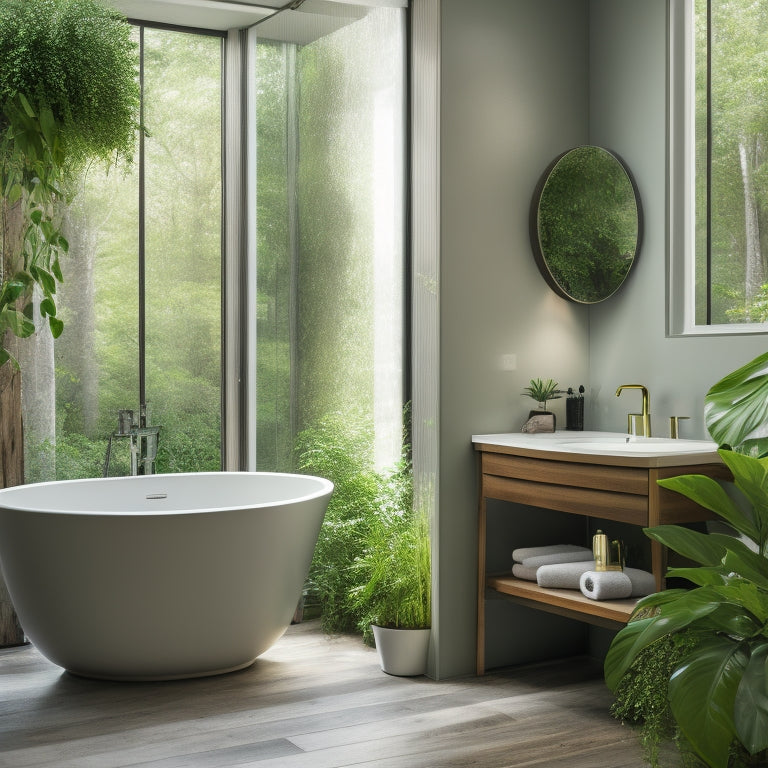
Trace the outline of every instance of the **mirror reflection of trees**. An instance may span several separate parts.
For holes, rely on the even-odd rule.
[[[578,302],[593,303],[611,296],[624,281],[633,262],[638,244],[638,209],[634,187],[624,167],[612,153],[598,147],[584,146],[567,152],[557,161],[547,177],[538,201],[537,234],[546,269],[558,292]]]

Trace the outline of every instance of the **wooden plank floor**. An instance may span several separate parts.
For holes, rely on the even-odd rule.
[[[423,678],[394,678],[381,672],[375,652],[353,637],[325,637],[314,620],[291,627],[281,640],[249,669],[223,676],[162,683],[114,683],[77,678],[44,660],[33,647],[0,650],[0,765],[4,768],[226,768],[335,768],[341,766],[374,766],[378,768],[432,768],[545,766],[549,768],[640,768],[645,765],[635,734],[607,714],[611,698],[595,665],[581,658],[439,682]]]

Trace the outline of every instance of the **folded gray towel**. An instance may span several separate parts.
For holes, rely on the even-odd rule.
[[[575,547],[569,551],[541,555],[533,557],[528,557],[521,561],[524,566],[531,567],[537,567],[552,564],[556,564],[576,562],[582,562],[592,558],[592,550],[581,547]]]
[[[625,567],[623,573],[629,577],[632,585],[632,591],[630,596],[635,597],[640,597],[655,593],[657,590],[654,576],[650,572],[639,569]]]
[[[629,577],[623,571],[585,571],[580,578],[580,590],[586,597],[596,600],[607,600],[628,598],[632,593],[632,583]]]
[[[584,548],[580,546],[568,544],[558,544],[554,545],[549,545],[534,547],[520,548],[513,550],[512,555],[513,561],[521,563],[528,558],[552,554],[569,553],[575,551],[582,551]],[[591,549],[588,554],[591,556]]]
[[[531,568],[519,563],[514,563],[512,569],[513,575],[517,578],[530,581],[536,581],[537,577],[537,570],[535,567]]]
[[[578,590],[580,586],[580,577],[584,572],[594,570],[594,560],[542,565],[536,570],[536,579],[539,586],[549,588],[573,589]]]

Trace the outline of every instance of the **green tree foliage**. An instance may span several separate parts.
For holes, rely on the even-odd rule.
[[[413,478],[407,445],[397,465],[387,470],[376,470],[373,459],[373,427],[368,414],[346,412],[326,416],[315,425],[300,432],[296,439],[297,462],[300,471],[328,478],[334,483],[334,491],[329,503],[310,570],[309,583],[310,596],[321,604],[323,628],[329,632],[362,632],[367,641],[372,640],[370,623],[416,627],[429,626],[431,601],[430,582],[430,556],[428,522],[413,509]]]
[[[711,154],[712,186],[711,192],[712,322],[764,322],[764,298],[759,287],[767,281],[768,231],[768,109],[768,3],[748,0],[717,0],[712,3]],[[706,231],[707,107],[706,0],[696,0],[696,180],[697,322],[704,322],[706,278]]]
[[[145,33],[146,217],[146,386],[150,423],[161,425],[157,471],[212,471],[221,468],[221,129],[221,39],[149,28]],[[138,169],[134,165],[122,173],[93,165],[80,178],[78,192],[67,212],[65,226],[73,257],[62,263],[65,281],[61,288],[60,313],[73,330],[56,341],[57,459],[57,478],[92,476],[96,464],[87,457],[91,451],[79,437],[85,434],[103,463],[107,437],[117,426],[117,410],[127,408],[138,411]],[[126,442],[117,440],[113,448],[112,475],[125,470]],[[77,450],[84,452],[82,462],[72,458]]]
[[[386,480],[373,466],[373,431],[370,419],[346,413],[326,416],[315,425],[300,432],[296,440],[297,462],[300,471],[325,477],[335,484],[316,547],[309,578],[309,589],[321,605],[323,628],[330,632],[356,631],[364,615],[363,607],[350,596],[364,583],[365,577],[354,565],[362,555],[371,525],[378,515],[387,490]]]

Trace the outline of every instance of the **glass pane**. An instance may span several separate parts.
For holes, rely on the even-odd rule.
[[[403,399],[404,315],[404,13],[398,9],[367,10],[358,20],[302,46],[261,42],[257,51],[257,176],[258,352],[257,462],[260,469],[284,469],[290,458],[294,433],[334,415],[373,425],[374,445],[377,466],[391,466],[400,455]]]
[[[217,38],[148,28],[144,35],[146,154],[146,385],[150,424],[161,426],[157,472],[220,470],[221,324],[221,40]]]
[[[145,91],[144,120],[148,133],[145,143],[146,304],[145,337],[146,392],[150,424],[161,425],[156,472],[220,470],[221,376],[221,102],[222,39],[149,28],[145,32]],[[63,266],[65,280],[59,292],[60,313],[65,322],[64,334],[55,342],[55,416],[37,430],[27,430],[27,481],[98,476],[103,473],[109,445],[109,475],[130,473],[130,439],[117,435],[119,409],[131,409],[139,420],[139,152],[129,169],[89,168],[66,215],[65,227],[71,251]],[[25,377],[26,398],[30,404],[45,385],[45,374]],[[36,369],[48,367],[44,354],[34,352]]]
[[[706,170],[710,166],[711,283],[709,289],[713,324],[765,322],[768,318],[768,295],[765,252],[768,247],[768,198],[764,193],[768,168],[766,151],[768,132],[768,79],[765,75],[768,52],[765,41],[768,33],[768,2],[748,0],[712,0],[710,25],[711,45],[711,72],[709,85],[711,110],[710,157],[707,157],[706,103],[707,2],[696,0],[697,80],[696,97],[697,283],[697,322],[706,322],[702,308],[706,295],[702,288],[706,283]]]
[[[128,175],[117,169],[109,173],[95,167],[89,170],[68,212],[67,235],[70,242],[70,255],[63,261],[64,281],[59,296],[66,328],[55,344],[56,368],[56,423],[55,474],[58,479],[100,476],[105,461],[108,437],[116,427],[118,409],[134,408],[137,403],[138,381],[138,175],[133,169]],[[127,445],[115,445],[111,474],[127,474],[130,467]]]

